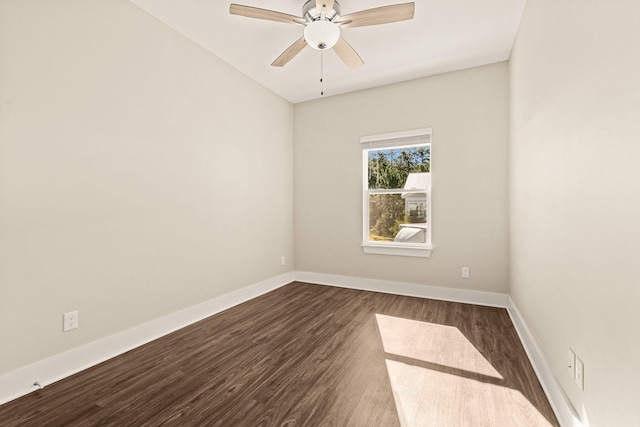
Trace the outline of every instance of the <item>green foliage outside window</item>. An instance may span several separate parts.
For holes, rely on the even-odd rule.
[[[405,203],[400,194],[372,194],[369,199],[370,231],[370,240],[379,241],[392,241],[399,230],[399,225],[403,223],[405,218]]]
[[[417,147],[399,149],[371,150],[369,153],[368,163],[369,179],[368,178],[369,189],[396,189],[403,188],[409,173],[426,172],[430,172],[430,146]]]

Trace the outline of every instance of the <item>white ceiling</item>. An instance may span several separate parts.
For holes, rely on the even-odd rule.
[[[362,57],[365,65],[355,70],[349,70],[332,51],[324,51],[324,97],[496,62],[508,59],[526,0],[416,0],[414,20],[376,26],[342,29],[342,35]],[[320,52],[307,47],[282,69],[270,65],[287,47],[302,36],[302,26],[248,18],[229,14],[229,6],[231,2],[300,16],[304,0],[129,0],[149,13],[279,95],[293,103],[320,98]],[[340,5],[343,14],[408,1],[404,0],[341,0]]]

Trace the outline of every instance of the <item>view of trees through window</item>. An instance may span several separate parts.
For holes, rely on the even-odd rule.
[[[421,146],[417,147],[373,150],[369,150],[368,163],[369,189],[399,189],[403,188],[409,173],[422,172],[430,172],[430,146]]]
[[[368,190],[397,189],[397,192],[381,194],[369,194],[369,241],[393,241],[400,229],[402,224],[426,223],[426,193],[409,193],[401,191],[404,187],[410,173],[430,172],[430,145],[414,147],[372,150],[368,151]],[[424,197],[424,200],[404,200],[408,197],[416,198]]]

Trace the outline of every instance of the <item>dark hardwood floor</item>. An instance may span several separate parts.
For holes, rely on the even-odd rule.
[[[0,407],[0,426],[13,426],[385,426],[554,426],[558,425],[506,311],[502,309],[353,290],[295,282],[216,315]]]

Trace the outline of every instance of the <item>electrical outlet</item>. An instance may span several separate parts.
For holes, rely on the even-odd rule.
[[[584,365],[582,361],[579,357],[576,356],[575,363],[575,373],[574,378],[575,382],[581,390],[584,390]]]
[[[461,272],[461,274],[462,278],[470,278],[470,271],[469,267],[462,267]]]
[[[66,332],[78,328],[78,310],[70,312],[64,313],[63,318],[63,332]]]
[[[571,378],[575,378],[575,372],[574,370],[575,366],[575,362],[576,356],[574,351],[570,348],[569,349],[567,355],[567,367],[569,374]]]
[[[281,266],[284,266],[285,264],[285,256],[281,256],[281,260],[280,260],[281,262]]]

